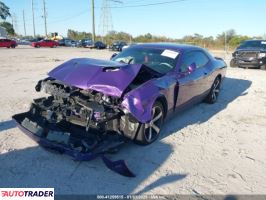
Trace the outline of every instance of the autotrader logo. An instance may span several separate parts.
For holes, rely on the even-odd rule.
[[[54,188],[0,188],[0,200],[41,200],[54,200]]]

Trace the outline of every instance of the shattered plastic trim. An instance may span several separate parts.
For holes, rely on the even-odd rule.
[[[98,158],[96,157],[101,157],[106,166],[111,170],[121,175],[129,177],[135,177],[135,174],[132,172],[130,170],[127,166],[124,160],[112,161],[105,156],[106,152],[102,152],[92,153],[93,152],[86,153],[82,153],[72,149],[66,146],[61,144],[57,144],[46,139],[44,139],[34,134],[22,126],[14,119],[16,121],[17,125],[22,132],[23,132],[29,137],[38,143],[45,148],[69,155],[70,156],[74,158],[74,160],[79,161],[88,161]]]

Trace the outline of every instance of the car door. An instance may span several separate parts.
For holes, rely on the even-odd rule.
[[[209,90],[209,79],[210,69],[209,65],[211,64],[211,60],[205,52],[201,50],[197,50],[199,51],[195,51],[195,59],[196,69],[195,71],[198,75],[199,80],[198,83],[198,90],[196,95],[201,95],[205,93],[205,92]]]
[[[10,43],[8,39],[4,39],[3,42],[4,40],[3,45],[5,47],[10,47]]]
[[[51,41],[49,40],[45,40],[45,47],[51,47]]]
[[[177,95],[178,95],[176,102],[176,107],[186,104],[194,103],[200,100],[201,94],[206,90],[206,86],[205,79],[207,78],[207,74],[205,70],[205,66],[208,64],[209,60],[200,50],[196,50],[194,51],[188,51],[184,53],[181,59],[181,61],[178,67],[177,78],[179,85],[179,90]]]
[[[48,40],[44,40],[41,42],[41,46],[44,47],[48,47],[49,45],[49,41]]]
[[[37,42],[40,46],[41,47],[45,47],[45,42],[46,41],[42,40],[38,42]]]

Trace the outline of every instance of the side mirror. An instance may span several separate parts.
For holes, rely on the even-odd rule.
[[[181,68],[180,67],[179,72],[183,74],[187,74],[188,73],[189,74],[193,72],[196,68],[196,64],[194,63],[193,63],[187,67]]]
[[[187,71],[190,73],[192,73],[196,68],[196,64],[194,62],[188,67]]]
[[[110,59],[111,60],[116,56],[119,54],[116,53],[112,54],[112,55]]]

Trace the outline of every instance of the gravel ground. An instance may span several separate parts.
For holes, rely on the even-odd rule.
[[[34,49],[30,47],[21,47],[14,49],[0,49],[0,106],[0,187],[54,187],[56,194],[112,194],[116,193],[123,194],[256,194],[266,194],[266,130],[266,71],[228,68],[227,75],[218,101],[215,105],[200,104],[184,112],[177,115],[165,124],[160,139],[152,145],[143,147],[131,144],[124,148],[117,154],[111,156],[112,160],[125,159],[132,170],[137,174],[137,178],[129,178],[123,177],[108,170],[99,158],[90,162],[76,162],[67,156],[47,152],[26,136],[17,128],[11,118],[13,114],[22,112],[27,110],[31,101],[39,95],[34,90],[35,85],[39,79],[45,77],[48,71],[65,61],[75,57],[90,57],[108,59],[112,53],[106,50],[99,51],[95,50],[70,48],[60,48],[52,49],[48,48]],[[231,56],[215,50],[214,54],[229,60]]]

